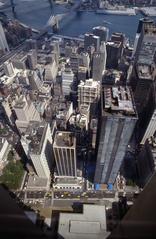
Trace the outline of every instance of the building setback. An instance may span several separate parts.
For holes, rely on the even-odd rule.
[[[103,183],[110,184],[108,183],[114,184],[116,178],[120,168],[122,161],[124,157],[127,146],[133,132],[137,119],[137,115],[133,104],[132,97],[129,87],[119,87],[103,87],[101,93],[101,105],[102,109],[100,135],[97,159],[95,176],[94,179],[95,183]]]

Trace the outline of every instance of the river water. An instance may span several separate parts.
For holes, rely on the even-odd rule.
[[[121,32],[125,33],[128,38],[133,42],[135,35],[139,19],[143,16],[140,14],[133,16],[123,16],[107,15],[97,14],[94,12],[81,12],[79,13],[73,12],[63,19],[60,26],[59,34],[62,34],[72,36],[78,36],[85,33],[85,32],[90,31],[95,26],[99,25],[103,25],[109,28],[110,33],[115,32]],[[65,12],[69,11],[62,5],[51,5],[49,0],[14,0],[16,5],[15,10],[15,17],[24,23],[37,29],[43,29],[46,23],[51,15]],[[11,8],[4,10],[11,18],[14,17],[12,13]]]

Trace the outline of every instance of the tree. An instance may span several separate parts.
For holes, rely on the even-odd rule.
[[[23,165],[21,162],[22,161],[18,161],[14,162],[15,161],[9,161],[9,162],[6,166],[3,171],[3,175],[1,176],[0,177],[0,183],[2,183],[8,187],[10,189],[17,189],[19,188],[24,174],[24,170]]]

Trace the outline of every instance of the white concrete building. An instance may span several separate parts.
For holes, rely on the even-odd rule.
[[[49,124],[36,122],[31,122],[26,130],[26,131],[24,135],[21,139],[21,143],[27,156],[32,162],[35,170],[38,177],[43,178],[49,179],[50,177],[50,170],[52,166],[53,161],[52,152],[52,139],[51,132]]]
[[[84,204],[83,207],[83,213],[60,213],[58,231],[58,238],[71,239],[104,239],[108,237],[109,233],[108,231],[107,233],[106,222],[106,215],[105,206],[101,205],[94,205]]]
[[[89,79],[84,82],[82,80],[78,86],[78,98],[79,108],[81,104],[82,105],[86,105],[85,106],[89,105],[94,102],[97,102],[98,98],[99,100],[100,94],[100,83],[97,81],[92,80],[94,79]]]
[[[14,109],[17,117],[16,124],[17,128],[21,131],[19,132],[24,132],[29,124],[30,121],[36,121],[40,122],[41,121],[40,116],[34,105],[31,101],[32,100],[26,99],[26,97],[25,96],[21,96],[16,102],[14,106]]]
[[[11,61],[7,61],[5,62],[4,62],[3,66],[5,75],[10,77],[14,75],[14,69],[13,65]]]
[[[7,157],[11,147],[10,146],[8,142],[5,138],[0,137],[0,171],[2,170],[5,165],[7,161]]]
[[[57,64],[55,60],[53,60],[52,63],[49,64],[45,66],[45,81],[51,81],[49,82],[55,81],[57,75],[58,69],[58,68]]]
[[[67,176],[68,177],[77,177],[77,170],[76,151],[76,138],[71,132],[63,131],[57,131],[55,135],[53,146],[53,150],[56,163],[57,170],[58,176],[63,177]]]
[[[74,78],[74,74],[72,70],[68,68],[69,69],[65,69],[62,73],[62,91],[64,96],[67,95],[69,95],[71,91],[71,86],[73,82]]]

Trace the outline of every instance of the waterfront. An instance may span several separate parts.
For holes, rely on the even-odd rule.
[[[78,13],[74,12],[64,18],[60,25],[60,29],[59,34],[62,34],[72,36],[78,36],[92,29],[92,27],[99,25],[104,25],[110,28],[110,33],[115,32],[124,32],[129,39],[133,42],[139,19],[143,16],[140,14],[133,16],[125,16],[107,15],[97,14],[94,12],[80,12]],[[37,29],[43,29],[50,16],[56,14],[66,12],[69,10],[62,5],[54,5],[52,6],[48,0],[15,0],[16,8],[15,7],[16,12],[15,17],[24,23]],[[12,18],[13,16],[11,8],[4,11]]]

